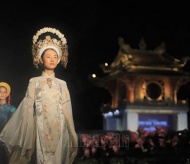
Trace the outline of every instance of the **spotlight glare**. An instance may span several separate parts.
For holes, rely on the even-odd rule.
[[[96,78],[96,74],[92,74],[92,77],[95,78]]]

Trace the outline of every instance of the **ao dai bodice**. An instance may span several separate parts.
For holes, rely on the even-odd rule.
[[[44,73],[41,77],[37,77],[30,80],[31,83],[35,82],[35,94],[34,92],[35,111],[37,119],[37,126],[38,130],[37,131],[40,138],[40,140],[44,140],[44,145],[46,152],[54,153],[56,151],[57,145],[60,139],[61,133],[61,129],[65,123],[65,120],[63,114],[62,105],[63,99],[62,94],[63,96],[62,88],[67,85],[63,83],[65,82],[54,77],[51,77]],[[65,87],[64,96],[69,91]]]
[[[10,105],[9,105],[6,103],[2,105],[0,105],[0,133],[1,131],[4,127],[14,112],[15,112],[16,108],[14,106]]]

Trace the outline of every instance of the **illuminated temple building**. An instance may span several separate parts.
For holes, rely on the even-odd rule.
[[[104,118],[103,121],[103,130],[129,130],[136,131],[138,127],[142,127],[146,130],[150,131],[155,130],[155,126],[159,126],[166,127],[173,130],[179,130],[188,129],[188,117],[189,105],[187,100],[179,98],[178,94],[183,86],[190,82],[190,74],[183,69],[186,63],[187,59],[183,58],[180,60],[168,55],[165,51],[165,47],[164,43],[153,50],[146,50],[146,44],[142,38],[139,44],[139,49],[134,49],[128,44],[124,42],[123,38],[119,38],[119,50],[113,62],[109,65],[101,65],[101,69],[103,73],[103,77],[97,77],[92,79],[93,83],[99,87],[108,90],[111,96],[111,102],[101,106],[101,111]]]

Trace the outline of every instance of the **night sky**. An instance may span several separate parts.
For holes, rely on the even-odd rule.
[[[72,0],[66,1],[38,1],[9,1],[4,2],[0,1],[0,58],[0,81],[4,81],[10,84],[12,89],[11,96],[11,104],[17,107],[24,97],[28,82],[30,78],[41,74],[41,70],[37,70],[32,64],[32,56],[31,52],[32,38],[38,30],[46,26],[59,29],[65,36],[67,40],[69,49],[69,62],[66,71],[60,64],[55,71],[57,77],[66,81],[70,91],[73,107],[73,111],[76,129],[102,129],[102,117],[100,111],[100,105],[111,100],[106,90],[94,86],[88,78],[89,75],[99,70],[98,65],[106,62],[111,63],[117,55],[118,49],[118,38],[123,37],[126,43],[130,44],[131,48],[137,48],[141,39],[144,38],[148,49],[152,50],[164,42],[166,43],[166,52],[172,56],[179,59],[184,56],[190,56],[190,14],[188,2],[179,3],[169,2],[162,3],[159,1],[154,1],[146,3],[142,1],[122,1],[118,0],[113,2],[100,0],[86,0],[76,1]],[[185,69],[190,70],[188,64]]]

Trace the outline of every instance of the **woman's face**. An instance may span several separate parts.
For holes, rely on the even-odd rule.
[[[4,87],[0,87],[0,100],[5,100],[6,99],[8,95],[7,94],[7,89]]]
[[[58,56],[56,52],[53,50],[49,49],[47,50],[46,50],[40,59],[40,61],[44,66],[45,69],[50,70],[54,70],[56,67],[58,63]]]

